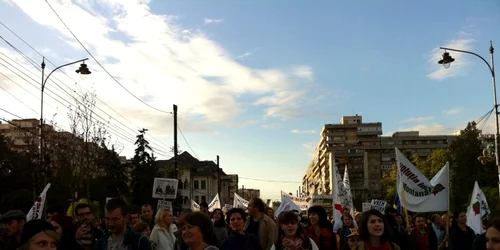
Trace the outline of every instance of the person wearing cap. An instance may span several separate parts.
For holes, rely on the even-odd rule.
[[[344,239],[343,244],[341,249],[344,250],[349,250],[355,247],[359,246],[361,240],[359,234],[358,230],[355,228],[349,228],[345,230],[343,237]]]
[[[19,246],[20,239],[22,230],[26,222],[26,214],[19,210],[12,210],[5,213],[0,219],[0,223],[5,225],[5,229],[8,237],[9,238],[4,245],[0,246],[4,250],[16,250]]]
[[[22,230],[20,237],[19,246],[20,244],[19,250],[56,250],[59,242],[59,236],[52,225],[48,221],[40,219],[36,219],[30,221],[25,224]]]

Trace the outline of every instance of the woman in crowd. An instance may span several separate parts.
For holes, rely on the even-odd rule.
[[[207,215],[201,212],[193,212],[185,215],[181,218],[180,223],[182,230],[182,237],[184,241],[188,246],[190,250],[219,250],[215,247],[214,234],[213,227],[210,219]]]
[[[360,244],[351,249],[354,250],[400,250],[400,247],[390,241],[390,236],[391,230],[387,221],[382,213],[377,210],[372,209],[363,213],[360,220],[361,224],[359,226],[359,232],[361,240]]]
[[[135,232],[139,233],[149,238],[150,238],[151,233],[151,229],[150,229],[148,224],[144,222],[139,222],[135,224],[134,225],[132,228]]]
[[[58,234],[60,239],[60,243],[58,249],[63,250],[83,250],[84,248],[75,238],[76,231],[76,227],[73,222],[72,218],[64,214],[57,214],[52,216],[51,223],[55,230]]]
[[[355,247],[359,246],[361,240],[357,229],[353,228],[348,228],[350,229],[345,230],[343,237],[344,237],[344,242],[341,249],[344,250],[350,250]]]
[[[489,250],[500,250],[500,220],[496,219],[498,220],[493,220],[491,224],[488,228],[486,232],[485,239],[486,237],[486,249]]]
[[[214,232],[217,239],[217,246],[220,246],[223,241],[228,237],[227,227],[222,210],[220,209],[214,209],[212,216],[212,219],[214,228]]]
[[[334,250],[340,248],[340,240],[338,235],[333,232],[333,227],[332,223],[328,220],[328,216],[326,211],[323,207],[319,206],[313,206],[308,209],[309,226],[304,229],[304,234],[315,242],[319,250]]]
[[[174,233],[176,229],[175,225],[172,223],[173,221],[172,213],[168,210],[164,209],[160,209],[155,217],[155,225],[151,233],[150,239],[158,249],[165,250],[174,250],[175,238]]]
[[[221,250],[231,250],[235,249],[242,250],[262,250],[262,248],[257,237],[253,235],[247,234],[244,231],[244,227],[246,220],[246,214],[244,210],[240,208],[234,208],[228,211],[227,216],[229,222],[229,226],[231,230],[231,233],[227,239],[223,241],[221,246]]]
[[[467,225],[467,218],[465,212],[457,212],[453,214],[453,223],[450,229],[450,242],[448,250],[469,250],[472,248],[472,244],[476,235],[474,231]]]
[[[59,236],[52,225],[47,221],[39,219],[35,219],[30,221],[25,224],[22,230],[19,243],[20,247],[19,250],[56,250],[59,243]]]
[[[297,214],[292,211],[281,214],[278,218],[278,239],[275,244],[271,248],[271,250],[304,250],[306,249],[319,250],[315,242],[304,234],[303,230],[299,223],[299,218]]]

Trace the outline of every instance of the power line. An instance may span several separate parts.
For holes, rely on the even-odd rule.
[[[238,178],[243,179],[257,181],[265,182],[280,183],[301,183],[303,182],[293,181],[287,181],[273,180],[259,179],[255,178],[251,178],[238,176]]]
[[[33,109],[28,105],[18,98],[12,94],[3,87],[0,84],[0,88],[2,89],[8,94],[22,104],[26,107],[34,112],[34,113],[38,115],[39,113]]]
[[[41,70],[32,59],[25,54],[6,39],[0,36],[0,40],[1,39],[33,66],[41,73]],[[140,128],[122,115],[96,96],[95,96],[97,100],[113,111],[131,124],[137,128],[132,130],[134,134]],[[12,30],[3,23],[1,21],[0,24],[8,30],[36,52],[38,54],[43,57],[44,57],[40,52],[35,49],[28,43]],[[71,89],[68,85],[64,83],[55,76],[49,80],[65,92],[69,96],[74,99],[74,96],[66,92],[66,90],[60,87],[53,79],[56,79],[60,83]],[[21,67],[27,71],[32,72],[27,69],[8,56],[0,52],[4,56],[8,58]],[[147,137],[149,137],[156,141],[157,143],[162,144],[167,148],[169,147],[159,140],[149,134]],[[113,117],[101,109],[97,106],[95,107],[109,117],[113,119]],[[131,129],[125,125],[117,119],[114,120],[119,123],[126,128]],[[62,71],[68,78],[75,82],[72,78],[63,71]],[[46,60],[55,67],[57,66],[48,59]],[[73,91],[76,95],[82,97],[75,91]],[[159,144],[154,144],[156,148]],[[88,92],[90,91],[84,89]]]
[[[186,143],[188,147],[191,151],[196,157],[197,158],[199,159],[198,155],[197,155],[188,142],[181,129],[179,125],[176,126],[178,127],[180,134],[181,132],[181,135]]]
[[[96,113],[94,113],[100,120],[94,117],[87,118],[94,122],[105,124],[107,125],[107,132],[111,131],[115,133],[113,135],[129,143],[134,144],[135,140],[130,138],[130,133],[129,135],[125,135],[121,132],[119,130],[123,131],[123,129],[110,125],[110,124],[102,121],[106,121]],[[46,94],[50,97],[55,101],[64,106],[72,104],[69,101],[63,98],[51,90],[47,88],[48,93]],[[9,68],[0,62],[0,64],[23,80],[25,81],[34,87],[38,89],[38,87],[36,86],[18,73]],[[160,156],[173,157],[167,153],[169,151],[159,149],[153,146],[152,147],[153,151],[158,152]],[[1,58],[0,59],[7,63],[12,67],[24,74],[28,78],[36,82],[36,80],[29,76],[24,72],[20,70],[8,62]],[[59,98],[59,100],[50,95],[49,93],[51,93]],[[60,100],[63,100],[68,104],[64,104]],[[83,106],[84,104],[79,103]],[[79,100],[74,100],[77,101]],[[16,116],[19,117],[21,116]]]
[[[130,139],[128,136],[135,137],[135,134],[126,133],[126,137],[122,132],[126,132],[121,128],[110,124],[104,118],[97,113],[93,112],[98,118],[94,118],[94,121],[108,124],[110,130],[113,129],[117,134],[128,138],[122,138],[130,143],[134,144],[134,139]],[[0,59],[6,63],[13,68],[20,72],[28,78],[35,82],[37,82],[34,78],[27,75],[26,71],[33,74],[33,73],[17,62],[11,58],[0,52],[0,54],[8,58],[24,70],[21,70],[4,59],[0,57]],[[57,102],[64,106],[69,105],[69,106],[73,105],[69,101],[57,94],[51,89],[47,89],[47,91],[58,97],[61,100],[65,101],[68,104],[64,104],[60,101],[56,99],[48,93],[46,94]],[[156,144],[152,147],[153,150],[161,153],[160,155],[171,157],[167,152],[167,150],[163,149]],[[38,87],[5,65],[0,62],[0,65],[4,66],[8,70],[14,73],[20,78],[39,90]],[[85,105],[78,100],[58,84],[53,81],[52,82],[67,95],[74,100],[78,104]],[[114,120],[133,132],[136,130],[129,128],[118,120]],[[94,106],[99,110],[110,117],[110,115],[105,112],[97,106]],[[14,82],[10,77],[9,79]],[[120,130],[121,132],[117,131]]]
[[[45,0],[45,1],[53,12],[61,22],[71,34],[75,39],[84,49],[94,60],[118,85],[126,91],[132,96],[139,101],[152,109],[156,110],[156,111],[168,114],[172,114],[172,112],[161,110],[157,108],[152,106],[141,99],[135,95],[125,87],[98,61],[86,47],[78,38],[73,32],[59,15],[54,9],[48,1],[49,0]]]

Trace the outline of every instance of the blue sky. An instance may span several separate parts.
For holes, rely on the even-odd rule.
[[[326,123],[337,123],[343,115],[362,114],[364,121],[382,122],[385,135],[400,130],[418,129],[424,134],[450,134],[486,113],[492,106],[491,78],[483,61],[472,56],[451,53],[458,60],[445,72],[436,62],[440,54],[437,47],[447,45],[476,52],[489,60],[489,41],[499,44],[500,3],[496,1],[429,1],[422,3],[391,1],[359,1],[355,3],[336,1],[142,1],[136,0],[62,1],[48,1],[92,53],[124,86],[154,107],[170,111],[173,103],[179,104],[180,125],[192,151],[180,135],[180,147],[204,159],[213,159],[220,154],[221,165],[226,172],[240,174],[240,184],[248,188],[260,188],[263,198],[278,198],[281,190],[295,192],[308,165],[322,125]],[[121,118],[99,101],[100,108],[113,117],[112,125],[128,131],[127,140],[132,138],[131,130],[144,127],[149,128],[156,148],[166,152],[172,144],[172,117],[155,111],[140,103],[118,86],[93,60],[87,62],[94,74],[82,81],[72,73],[74,69],[65,69],[72,79],[60,74],[53,75],[73,89],[75,81],[86,89],[95,88],[98,97],[128,119]],[[53,62],[58,64],[88,56],[56,18],[44,1],[3,0],[0,4],[0,20]],[[18,86],[0,76],[0,106],[22,117],[37,117],[36,113],[13,99],[12,94],[34,109],[39,110],[39,102]],[[48,97],[45,112],[49,118],[55,113],[60,127],[67,127],[67,108]],[[0,35],[37,62],[42,59],[36,53],[1,26]],[[31,67],[1,40],[0,51],[24,65]],[[0,65],[1,70],[38,97],[37,90]],[[122,154],[130,156],[133,145],[115,135],[123,149]],[[0,117],[10,119],[15,117],[0,110]],[[64,96],[56,86],[47,86]],[[492,128],[492,118],[485,128]],[[32,67],[33,77],[39,77]]]

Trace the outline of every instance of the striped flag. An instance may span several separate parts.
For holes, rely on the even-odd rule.
[[[403,212],[403,207],[401,206],[401,202],[399,198],[399,196],[396,192],[396,196],[395,196],[393,208],[396,209],[398,214],[402,214]]]

